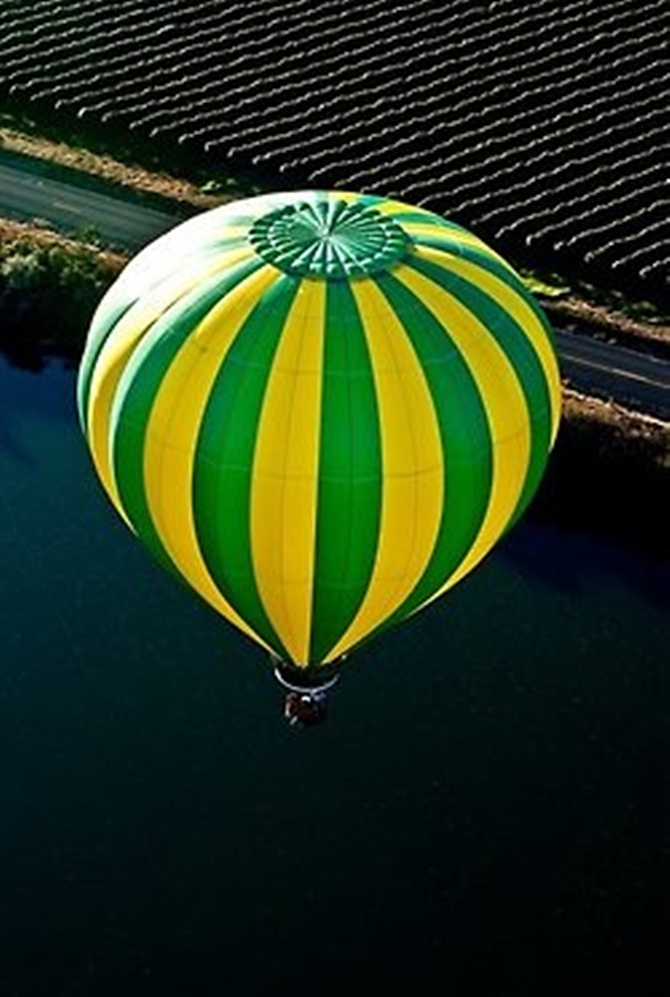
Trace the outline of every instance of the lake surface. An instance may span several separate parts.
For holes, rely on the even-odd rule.
[[[3,997],[128,994],[221,995],[443,993],[505,997],[563,986],[600,992],[615,981],[637,993],[651,993],[652,930],[657,923],[661,809],[661,671],[669,656],[668,565],[631,550],[525,520],[494,554],[444,601],[355,655],[333,695],[328,723],[308,731],[289,728],[281,719],[281,696],[261,653],[161,571],[128,533],[99,489],[74,416],[74,374],[54,365],[35,375],[0,362],[0,786],[1,800],[0,981]]]

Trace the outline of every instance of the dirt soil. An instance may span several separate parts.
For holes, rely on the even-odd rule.
[[[659,318],[654,321],[631,317],[609,306],[593,302],[568,292],[564,297],[545,297],[541,294],[536,295],[547,315],[555,328],[570,331],[585,332],[597,338],[633,348],[644,349],[665,357],[670,357],[670,324]]]
[[[211,208],[231,199],[231,195],[213,194],[202,190],[196,185],[186,180],[176,178],[164,173],[150,171],[140,166],[123,163],[110,156],[19,131],[3,125],[0,129],[0,148],[86,172],[107,181],[139,191],[158,195],[179,203],[203,209]]]
[[[627,438],[642,441],[655,451],[654,463],[660,468],[670,471],[670,423],[628,409],[614,402],[586,396],[571,389],[563,388],[563,414],[566,420],[580,418],[585,424],[594,423],[622,430]]]

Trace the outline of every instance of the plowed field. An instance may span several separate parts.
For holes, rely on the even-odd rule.
[[[432,208],[473,229],[521,265],[546,269],[669,306],[670,180],[670,6],[666,0],[499,0],[490,3],[374,0],[362,4],[347,0],[248,0],[226,3],[215,0],[114,0],[31,0],[0,0],[0,100],[5,109],[86,133],[162,154],[175,152],[206,170],[258,177],[272,187],[331,186],[395,195]]]

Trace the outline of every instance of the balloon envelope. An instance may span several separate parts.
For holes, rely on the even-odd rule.
[[[405,618],[450,588],[475,567],[526,508],[538,485],[559,424],[560,382],[550,329],[516,272],[474,235],[428,211],[388,199],[342,192],[306,191],[258,196],[226,205],[183,223],[136,255],[104,297],[92,322],[78,378],[79,416],[102,484],[127,524],[166,567],[181,577],[225,618],[282,658],[304,667],[333,661],[371,635]]]

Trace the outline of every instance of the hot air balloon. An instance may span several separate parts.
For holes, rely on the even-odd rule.
[[[190,219],[149,245],[132,260],[103,298],[93,318],[77,380],[80,421],[101,483],[124,521],[164,566],[185,581],[223,617],[270,652],[283,682],[298,695],[319,685],[353,648],[435,600],[471,571],[520,517],[536,491],[558,428],[561,384],[549,326],[515,271],[479,238],[430,211],[389,199],[340,191],[272,193],[236,201]]]

